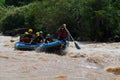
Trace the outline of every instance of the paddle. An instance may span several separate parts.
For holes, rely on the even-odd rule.
[[[64,27],[68,34],[70,36],[74,43],[76,48],[79,49],[81,49],[79,45],[77,44],[72,36],[69,31],[66,27]]]

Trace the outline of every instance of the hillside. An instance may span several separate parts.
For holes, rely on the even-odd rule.
[[[0,7],[4,7],[5,5],[5,0],[0,0]]]
[[[54,37],[56,37],[56,34],[54,34],[55,31],[62,26],[62,24],[66,23],[67,25],[68,31],[69,29],[73,36],[76,40],[87,41],[106,42],[111,42],[120,41],[120,0],[98,0],[100,1],[94,0],[85,0],[87,1],[81,0],[56,0],[18,0],[20,1],[14,0],[5,0],[5,2],[4,4],[4,0],[1,0],[1,6],[3,6],[5,4],[5,7],[1,7],[0,8],[0,31],[4,32],[7,31],[12,30],[17,28],[21,28],[25,27],[26,28],[31,28],[35,30],[33,31],[39,31],[41,30],[45,32],[45,34],[48,33],[53,34]]]

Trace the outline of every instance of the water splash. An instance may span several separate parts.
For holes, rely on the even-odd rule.
[[[38,53],[34,51],[24,51],[14,50],[14,43],[18,41],[19,41],[19,37],[16,37],[0,36],[0,60],[0,79],[2,80],[6,80],[10,79],[15,80],[27,80],[31,79],[34,80],[55,80],[56,78],[56,77],[61,79],[76,80],[118,80],[120,79],[119,76],[120,74],[111,74],[112,73],[116,73],[116,71],[119,73],[120,59],[120,43],[85,43],[87,42],[82,43],[80,42],[79,44],[81,48],[80,50],[76,49],[74,43],[72,42],[70,42],[70,44],[68,48],[65,51],[67,54],[63,56],[56,55],[54,54],[42,53]]]

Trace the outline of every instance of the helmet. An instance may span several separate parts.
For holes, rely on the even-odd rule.
[[[28,32],[25,32],[25,34],[28,34]]]
[[[43,34],[43,31],[38,32],[41,34]]]
[[[36,32],[36,36],[39,36],[41,34],[38,32]]]
[[[64,27],[66,27],[66,24],[63,24]]]
[[[28,32],[33,32],[33,30],[31,29],[29,29]]]
[[[47,34],[47,36],[50,36],[50,34]]]

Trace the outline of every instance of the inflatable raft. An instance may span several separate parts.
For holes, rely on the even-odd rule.
[[[38,52],[42,52],[55,53],[65,49],[66,48],[66,44],[65,46],[64,42],[60,41],[53,41],[55,42],[45,43],[42,44],[38,47],[37,47],[36,51]]]
[[[20,50],[33,50],[37,49],[38,50],[39,48],[39,51],[50,52],[54,52],[54,51],[63,49],[67,46],[63,43],[65,42],[59,41],[56,41],[48,43],[37,44],[33,44],[20,42],[16,42],[15,45],[15,49]]]
[[[15,49],[18,50],[34,50],[42,44],[33,44],[20,42],[16,42],[15,45]]]

